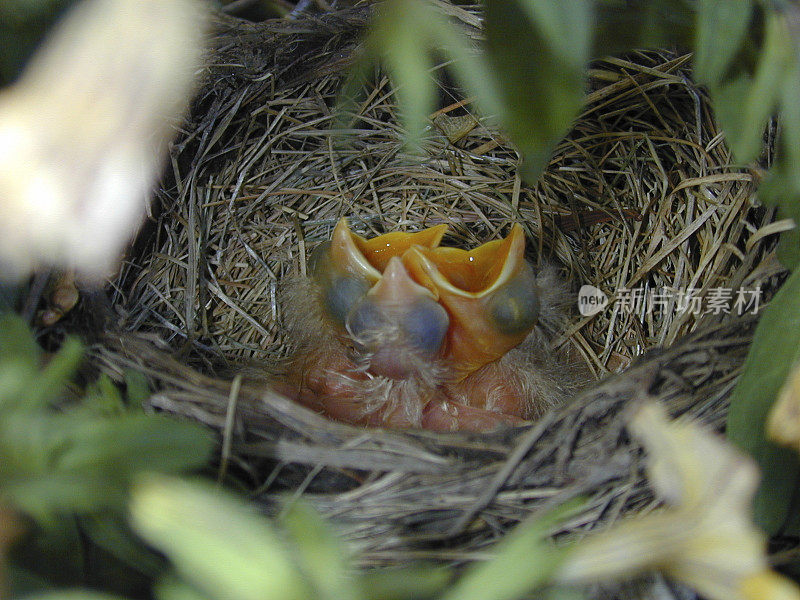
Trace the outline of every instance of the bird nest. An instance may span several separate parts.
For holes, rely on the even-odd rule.
[[[519,521],[580,495],[588,500],[556,533],[579,534],[631,512],[651,509],[654,499],[642,474],[638,447],[627,436],[624,419],[630,404],[649,397],[665,403],[673,415],[689,414],[720,430],[757,318],[736,302],[738,290],[762,290],[764,303],[780,269],[772,252],[771,213],[755,202],[758,171],[735,165],[713,118],[706,94],[690,80],[690,56],[667,52],[641,52],[592,64],[585,109],[534,186],[520,179],[520,157],[504,135],[473,116],[472,106],[441,79],[440,104],[419,152],[405,147],[390,79],[376,71],[344,132],[336,129],[335,100],[369,14],[356,9],[307,20],[264,23],[219,22],[205,82],[173,153],[152,214],[115,283],[111,300],[120,316],[118,332],[93,347],[94,362],[115,377],[131,366],[148,375],[155,390],[152,407],[197,420],[220,433],[219,473],[244,488],[269,512],[287,490],[306,497],[352,542],[363,565],[399,564],[422,559],[468,561]],[[597,381],[578,396],[528,426],[484,434],[370,429],[334,422],[300,406],[243,373],[272,373],[288,351],[280,298],[284,282],[306,274],[309,251],[327,239],[342,216],[363,235],[449,224],[448,245],[470,247],[503,236],[514,222],[525,227],[530,262],[555,264],[574,289],[587,283],[606,293],[610,305],[592,316],[574,314],[553,345],[571,349]],[[478,25],[471,13],[453,10],[467,30]]]

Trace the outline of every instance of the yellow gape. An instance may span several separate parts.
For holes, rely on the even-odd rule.
[[[480,430],[517,423],[531,413],[525,387],[513,371],[499,362],[509,351],[521,344],[535,327],[540,313],[540,292],[534,270],[524,257],[525,241],[522,228],[516,224],[505,239],[492,241],[471,250],[440,246],[447,228],[444,224],[413,233],[394,232],[367,239],[353,233],[344,218],[335,227],[331,240],[319,246],[310,257],[310,271],[322,310],[321,337],[295,360],[302,372],[296,398],[340,420],[364,424],[439,429],[468,428]]]

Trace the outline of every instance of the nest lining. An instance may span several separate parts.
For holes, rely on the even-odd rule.
[[[513,221],[525,226],[532,262],[556,262],[570,282],[593,284],[611,295],[622,287],[670,288],[767,287],[780,270],[762,230],[773,216],[753,202],[758,174],[733,164],[703,92],[691,82],[689,56],[644,51],[592,65],[586,108],[535,186],[527,186],[518,175],[519,156],[503,135],[469,113],[470,106],[445,92],[422,156],[405,150],[388,77],[376,74],[346,136],[331,131],[336,94],[369,12],[358,8],[303,22],[220,23],[209,78],[172,156],[169,182],[159,191],[155,220],[141,238],[115,285],[112,301],[124,315],[123,334],[110,336],[92,352],[97,365],[114,376],[131,365],[149,374],[157,391],[151,406],[196,419],[221,432],[220,469],[233,474],[270,511],[280,490],[306,495],[356,547],[363,565],[403,564],[420,558],[468,561],[516,522],[580,494],[590,501],[560,532],[578,534],[653,504],[637,455],[623,428],[626,405],[648,397],[667,403],[673,414],[691,414],[718,428],[724,424],[728,399],[753,332],[754,317],[678,314],[673,307],[635,315],[611,308],[591,318],[576,317],[558,342],[574,346],[597,377],[624,370],[529,427],[486,435],[366,430],[329,421],[233,374],[254,363],[267,374],[286,352],[278,298],[282,281],[305,272],[309,250],[329,237],[334,224],[343,215],[364,235],[450,223],[449,245],[474,246],[504,234]],[[447,138],[453,127],[469,130],[458,142]],[[643,351],[659,345],[669,347],[636,359]],[[475,120],[475,128],[462,127],[465,117]]]
[[[746,353],[756,321],[751,317],[719,323],[683,338],[678,343],[640,359],[623,374],[609,378],[531,426],[489,434],[445,434],[359,429],[327,420],[262,387],[235,384],[204,375],[174,359],[147,340],[131,338],[93,350],[96,363],[109,373],[120,375],[125,367],[139,368],[157,382],[162,390],[151,398],[152,407],[195,419],[222,433],[223,443],[220,470],[238,470],[240,479],[249,476],[253,497],[270,512],[279,510],[287,487],[316,505],[357,549],[360,564],[370,566],[402,564],[425,558],[447,561],[475,559],[511,525],[576,497],[589,497],[584,507],[556,533],[578,535],[612,521],[629,512],[651,509],[655,503],[642,473],[638,446],[630,442],[624,427],[629,406],[646,399],[664,403],[674,415],[685,414],[719,428],[725,421],[728,399]]]
[[[130,264],[120,282],[115,303],[129,309],[129,330],[157,332],[176,348],[188,344],[195,360],[270,363],[283,353],[278,283],[296,273],[305,274],[308,250],[330,237],[333,224],[343,215],[364,235],[449,223],[451,231],[445,243],[469,248],[500,236],[517,220],[525,227],[533,261],[556,260],[574,284],[592,283],[612,296],[620,288],[675,289],[694,287],[702,294],[718,286],[756,285],[749,274],[772,275],[776,269],[760,243],[748,248],[747,242],[772,216],[753,209],[754,173],[733,165],[702,93],[688,80],[688,57],[642,52],[628,60],[607,60],[593,68],[586,111],[557,151],[547,171],[534,188],[523,185],[517,173],[518,155],[498,132],[479,125],[455,145],[435,128],[426,143],[427,156],[410,156],[404,148],[388,77],[379,76],[346,139],[329,130],[341,70],[313,81],[282,85],[277,77],[246,75],[256,67],[244,66],[235,85],[229,75],[209,84],[188,134],[173,159],[174,189],[162,191],[156,242]],[[621,314],[617,309],[579,320],[564,335],[577,345],[597,376],[620,370],[645,348],[669,343],[696,327],[703,316],[676,312],[674,305],[658,314]]]

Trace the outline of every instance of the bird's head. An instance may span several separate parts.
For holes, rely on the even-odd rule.
[[[353,233],[343,218],[336,226],[331,241],[317,248],[311,258],[311,272],[321,289],[323,306],[342,334],[347,337],[369,373],[399,380],[424,372],[435,363],[444,365],[456,380],[499,358],[524,340],[538,320],[539,298],[533,268],[524,260],[524,234],[517,224],[506,239],[489,242],[470,251],[438,246],[448,226],[442,225],[412,233],[394,232],[367,239]]]

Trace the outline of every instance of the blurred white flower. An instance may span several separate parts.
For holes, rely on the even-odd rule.
[[[18,82],[0,92],[0,278],[15,279],[40,266],[76,267],[84,276],[99,278],[108,274],[145,216],[149,192],[161,169],[168,144],[190,101],[202,56],[206,22],[205,5],[194,0],[84,0],[61,21],[30,62]]]
[[[752,460],[742,455],[726,442],[689,421],[670,421],[661,406],[652,403],[643,405],[631,420],[629,428],[647,450],[647,470],[651,486],[668,506],[663,510],[627,520],[582,540],[568,556],[557,577],[563,583],[594,581],[629,575],[649,569],[657,569],[688,584],[710,600],[767,600],[800,599],[800,589],[791,581],[770,570],[765,553],[765,538],[751,522],[750,505],[758,483],[758,469]]]

